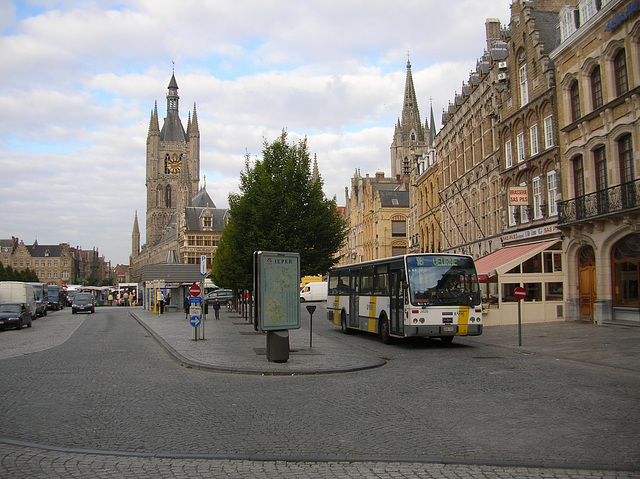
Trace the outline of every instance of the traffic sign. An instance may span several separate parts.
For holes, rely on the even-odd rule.
[[[194,284],[189,288],[189,292],[191,296],[200,296],[201,290],[200,286],[196,284]]]
[[[207,272],[207,259],[206,255],[201,255],[200,260],[200,273],[202,276],[206,276]]]
[[[198,296],[192,296],[190,297],[189,298],[189,303],[201,303],[202,301],[202,297]]]
[[[190,322],[193,327],[196,328],[200,325],[201,321],[199,316],[193,316],[190,318]]]
[[[202,309],[200,305],[196,305],[192,304],[189,309],[189,312],[190,316],[196,316],[201,317],[202,313]]]
[[[524,288],[522,287],[516,287],[514,291],[514,294],[517,300],[523,300],[526,296],[526,292]]]

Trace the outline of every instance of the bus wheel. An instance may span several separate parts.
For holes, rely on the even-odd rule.
[[[347,327],[347,323],[346,314],[344,310],[343,309],[341,316],[341,329],[344,334],[350,334],[351,332],[349,328]]]
[[[454,338],[453,336],[444,336],[440,338],[442,342],[442,343],[447,345],[451,344]]]
[[[381,339],[384,344],[390,344],[392,341],[390,334],[390,330],[389,323],[388,319],[384,316],[383,315],[380,319],[380,335]]]

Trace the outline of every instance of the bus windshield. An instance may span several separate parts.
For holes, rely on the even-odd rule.
[[[410,300],[412,304],[421,306],[436,305],[460,305],[475,306],[480,304],[480,292],[474,263],[472,259],[464,256],[446,255],[426,255],[422,256],[407,256],[406,260],[407,268],[407,277],[409,282]]]

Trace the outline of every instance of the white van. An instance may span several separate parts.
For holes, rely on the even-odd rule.
[[[27,283],[14,281],[4,281],[0,283],[0,302],[9,303],[26,303],[30,308],[33,320],[36,320],[37,308],[34,290],[33,286]]]
[[[327,301],[328,286],[328,282],[311,282],[313,283],[308,283],[301,289],[300,294],[300,302],[313,301]]]

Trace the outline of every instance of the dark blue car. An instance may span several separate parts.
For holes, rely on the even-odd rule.
[[[0,328],[15,327],[16,329],[20,329],[25,325],[32,327],[32,313],[29,307],[26,303],[0,303]]]

